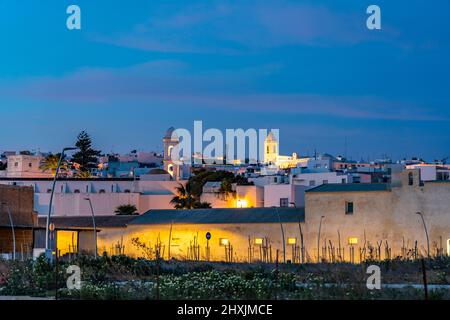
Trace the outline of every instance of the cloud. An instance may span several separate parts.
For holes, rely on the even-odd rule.
[[[179,110],[193,108],[210,112],[217,110],[226,110],[244,113],[282,115],[313,115],[349,119],[372,119],[418,121],[448,121],[448,117],[432,108],[427,108],[408,101],[385,99],[369,96],[333,96],[299,92],[293,93],[265,92],[253,87],[254,83],[274,75],[283,66],[277,65],[263,65],[258,67],[233,70],[222,70],[194,72],[188,64],[175,60],[161,60],[120,68],[85,68],[61,77],[38,77],[12,82],[0,82],[0,94],[5,97],[35,101],[45,101],[63,103],[76,103],[80,105],[87,103],[108,104],[117,102],[130,103],[134,102],[151,107],[158,107],[162,105],[169,105]]]
[[[359,11],[346,11],[332,10],[325,6],[314,4],[304,4],[286,1],[278,1],[274,4],[269,2],[253,1],[249,2],[220,3],[215,2],[199,5],[186,5],[168,10],[164,6],[158,14],[136,25],[131,32],[121,32],[110,35],[95,35],[93,40],[109,44],[148,51],[198,53],[216,53],[231,54],[246,53],[262,48],[269,48],[287,45],[312,45],[327,46],[339,44],[350,45],[365,41],[384,39],[394,33],[392,29],[386,25],[383,33],[369,32],[365,25],[366,14],[362,5]]]

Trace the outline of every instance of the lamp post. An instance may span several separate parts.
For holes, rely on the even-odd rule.
[[[90,198],[84,198],[84,200],[88,201],[90,206],[92,218],[94,234],[94,241],[95,255],[95,259],[97,259],[97,235],[95,219],[94,212],[91,200]]]
[[[9,220],[11,226],[13,242],[13,248],[12,259],[15,260],[16,250],[16,240],[14,226],[12,217],[11,210],[9,206],[6,202],[3,202],[2,205],[5,206],[6,206],[8,214]]]
[[[425,233],[427,241],[427,254],[428,260],[430,257],[430,246],[428,233],[425,221],[422,213],[420,212],[416,212],[416,214],[417,214],[421,217]]]
[[[285,237],[283,225],[281,221],[280,214],[279,216],[278,208],[276,207],[272,207],[276,209],[275,210],[277,215],[281,230],[282,236],[283,254],[283,263],[286,263],[286,250]]]
[[[45,255],[47,259],[52,260],[52,251],[50,247],[49,234],[50,218],[52,209],[52,205],[55,187],[59,172],[62,161],[64,158],[64,154],[66,151],[75,150],[79,148],[72,147],[68,147],[63,149],[59,158],[53,181],[50,198],[49,203],[49,208],[46,223],[46,233],[45,244],[46,242],[45,249]]]
[[[325,217],[326,216],[321,216],[319,226],[318,235],[317,246],[317,250],[318,264],[320,261],[320,241],[321,231],[322,221]]]

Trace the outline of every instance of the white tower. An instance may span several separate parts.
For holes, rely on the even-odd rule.
[[[179,166],[173,163],[171,155],[173,149],[179,142],[179,141],[178,137],[172,135],[175,129],[173,129],[175,128],[171,127],[166,131],[166,133],[163,138],[164,152],[164,156],[163,160],[164,170],[166,170],[172,177],[173,178],[177,180],[179,179]]]
[[[272,132],[273,131],[270,131],[267,136],[264,142],[264,163],[267,164],[276,164],[278,159],[279,154],[278,147],[278,141],[274,136]]]

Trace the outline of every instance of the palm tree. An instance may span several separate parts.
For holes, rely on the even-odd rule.
[[[124,204],[117,207],[115,211],[116,215],[138,215],[137,209],[135,205],[128,204]]]
[[[50,154],[45,157],[41,162],[39,167],[43,172],[50,171],[54,175],[56,171],[58,165],[59,159],[61,154],[59,153],[57,154]],[[64,158],[61,162],[60,166],[60,170],[63,171],[67,171],[69,166],[68,167],[68,163]]]
[[[200,202],[195,196],[192,192],[191,185],[188,181],[185,186],[181,184],[176,188],[177,194],[169,203],[173,204],[175,209],[190,209],[207,208],[211,208],[210,204],[206,202]]]

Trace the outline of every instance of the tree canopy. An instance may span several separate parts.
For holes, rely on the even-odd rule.
[[[75,146],[80,150],[74,154],[71,161],[80,165],[80,171],[90,171],[88,170],[97,167],[97,158],[101,153],[101,151],[92,148],[92,142],[91,138],[87,132],[83,131],[77,136],[77,141]]]

